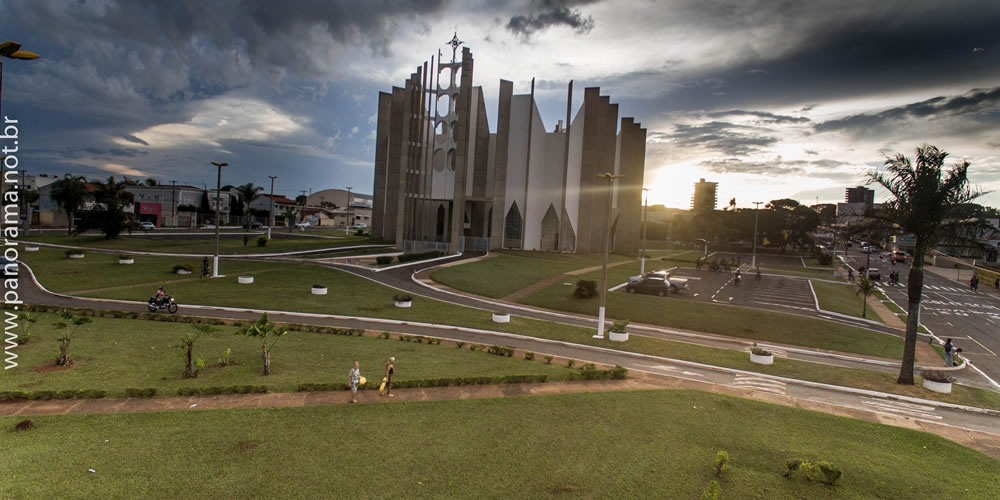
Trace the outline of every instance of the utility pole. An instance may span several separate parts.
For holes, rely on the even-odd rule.
[[[178,226],[176,216],[176,180],[172,180],[172,207],[171,214],[173,226]]]
[[[304,219],[304,210],[306,206],[307,199],[306,194],[307,190],[301,190],[302,196],[302,200],[299,217],[300,215],[300,222],[305,220]],[[303,228],[299,228],[304,231],[304,227]]]
[[[267,238],[271,240],[271,230],[274,223],[274,181],[278,176],[268,176],[271,181],[270,203],[268,227]]]
[[[347,221],[345,225],[345,235],[349,235],[349,228],[352,224],[353,220],[351,209],[351,205],[352,187],[348,186],[346,188],[348,192],[347,203],[347,209],[348,217]]]
[[[609,172],[597,175],[600,178],[608,179],[608,204],[605,216],[605,236],[603,240],[602,265],[602,274],[598,326],[598,332],[592,338],[603,339],[604,337],[607,285],[607,268],[610,243],[610,231],[614,180],[625,176],[618,174],[613,174]]]
[[[218,167],[217,186],[217,197],[215,201],[216,207],[215,222],[215,248],[213,272],[213,277],[219,277],[219,251],[220,247],[219,240],[219,233],[221,221],[220,219],[221,197],[221,171],[222,167],[228,166],[228,162],[210,162],[214,165]]]
[[[759,207],[763,202],[752,202],[755,206],[755,216],[754,235],[752,255],[752,263],[751,267],[756,269],[756,251],[758,235],[758,229]]]
[[[644,266],[646,255],[646,233],[647,223],[648,201],[648,194],[649,188],[642,188],[643,194],[643,203],[642,233],[641,237],[642,241],[641,257],[640,270],[640,274],[644,274]]]

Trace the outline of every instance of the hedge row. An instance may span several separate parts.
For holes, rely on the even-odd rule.
[[[125,398],[150,398],[154,397],[157,393],[157,388],[126,388],[125,393]]]
[[[144,312],[131,312],[111,310],[104,310],[84,308],[62,307],[42,305],[25,305],[24,309],[32,312],[55,313],[66,310],[80,316],[122,319],[128,319],[145,320],[180,323],[196,323],[216,325],[225,325],[226,321],[221,319],[179,315],[168,315],[160,313]],[[5,305],[4,309],[10,308]]]
[[[73,390],[65,390],[53,391],[49,390],[31,391],[22,391],[18,390],[10,391],[0,391],[0,401],[37,400],[70,399],[97,399],[104,398],[108,393],[103,390],[89,389]]]
[[[216,386],[179,388],[176,393],[180,396],[207,395],[238,394],[263,393],[268,393],[268,386],[264,385],[234,385],[232,386]]]
[[[440,257],[445,255],[445,253],[440,251],[428,251],[428,252],[405,254],[402,254],[397,257],[398,261],[401,263],[424,260],[434,258]]]
[[[620,365],[616,365],[613,369],[607,370],[598,370],[594,364],[588,363],[582,367],[578,372],[571,372],[568,377],[569,380],[596,380],[619,379],[626,379],[628,370]]]
[[[419,388],[476,385],[508,384],[523,383],[544,383],[549,381],[548,375],[507,375],[509,376],[486,377],[443,378],[393,381],[393,388]],[[296,388],[297,392],[342,391],[349,389],[349,385],[345,383],[312,383],[308,384],[301,384]],[[377,389],[379,384],[367,384],[361,389]]]

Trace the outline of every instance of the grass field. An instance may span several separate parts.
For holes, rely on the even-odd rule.
[[[94,323],[81,327],[70,348],[74,366],[66,370],[38,371],[33,369],[51,366],[59,352],[57,331],[50,326],[57,318],[55,314],[41,314],[29,343],[17,348],[19,369],[4,370],[0,378],[0,390],[26,390],[105,389],[112,396],[123,396],[125,388],[157,388],[160,394],[175,395],[177,388],[261,384],[268,385],[272,392],[290,392],[300,383],[347,382],[347,373],[354,361],[359,361],[362,373],[373,381],[381,380],[386,360],[391,356],[396,357],[397,380],[485,376],[548,374],[553,380],[564,379],[570,370],[565,367],[504,357],[442,345],[430,345],[379,339],[304,332],[291,332],[278,341],[272,353],[272,375],[263,377],[260,344],[253,339],[234,335],[237,327],[221,325],[216,333],[201,336],[195,345],[194,356],[206,360],[206,365],[195,379],[183,379],[184,360],[183,351],[176,347],[182,334],[195,331],[189,324],[105,318],[94,318]],[[240,364],[220,368],[215,362],[227,348],[231,349],[231,358]]]
[[[899,359],[902,352],[902,339],[828,321],[753,308],[715,304],[690,300],[667,300],[658,297],[620,293],[609,293],[607,297],[607,316],[612,318],[758,340]],[[592,314],[597,308],[597,299],[577,299],[572,295],[573,287],[555,284],[521,300],[524,304],[583,314]],[[630,271],[626,265],[609,271],[609,283],[621,283]],[[595,272],[580,278],[587,279],[599,279]]]
[[[128,497],[275,498],[548,498],[568,496],[594,498],[697,498],[715,476],[712,467],[716,451],[725,450],[730,456],[729,469],[718,478],[723,498],[991,498],[1000,487],[1000,462],[935,435],[732,397],[689,391],[645,391],[536,396],[475,400],[292,408],[34,417],[34,430],[8,435],[0,494],[4,498]],[[845,472],[833,488],[801,477],[782,478],[785,461],[792,458],[831,462]],[[0,426],[10,429],[20,418],[2,417]]]
[[[77,235],[53,234],[33,235],[23,238],[23,242],[35,242],[114,250],[123,252],[136,251],[149,251],[173,253],[213,254],[215,249],[214,232],[195,233],[198,238],[142,237],[137,232],[135,237],[125,237],[109,240],[100,235]],[[220,255],[240,255],[266,253],[274,253],[382,243],[361,237],[322,238],[314,237],[273,237],[263,248],[256,245],[256,235],[249,235],[249,242],[245,247],[241,236],[225,236],[224,232],[220,240]]]
[[[813,281],[812,285],[820,305],[820,309],[858,317],[862,317],[864,295],[857,294],[858,287],[848,284],[843,285],[817,281]],[[876,321],[886,323],[876,312],[868,308],[864,317]]]
[[[542,252],[505,252],[500,255],[476,262],[443,268],[431,274],[433,280],[453,288],[489,297],[500,298],[553,276],[589,267],[601,265],[601,255],[591,255],[559,254]],[[628,258],[623,256],[611,255],[608,262],[617,262]]]

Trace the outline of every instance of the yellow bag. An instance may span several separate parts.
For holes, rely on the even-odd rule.
[[[364,385],[366,382],[366,378],[362,376],[360,376],[359,379],[359,385]]]
[[[386,384],[388,379],[385,376],[379,388],[379,392],[384,392]]]

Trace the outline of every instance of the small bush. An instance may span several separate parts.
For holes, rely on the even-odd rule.
[[[392,256],[380,256],[376,257],[376,263],[381,266],[390,264],[394,259],[394,257]]]
[[[514,349],[502,346],[497,345],[493,345],[488,349],[488,353],[500,356],[512,357],[514,353]]]
[[[569,359],[567,362],[567,367],[569,368],[573,368],[575,365],[576,361],[573,359]]]
[[[327,288],[324,285],[320,284],[314,284],[313,283],[312,288]]]
[[[580,280],[576,283],[576,287],[573,294],[577,299],[586,299],[591,298],[597,295],[597,283],[593,280]]]
[[[267,393],[269,388],[265,385],[233,385],[231,386],[188,387],[186,388],[180,388],[176,391],[179,396],[208,395],[233,394]]]
[[[800,469],[801,464],[804,463],[802,459],[793,458],[786,461],[786,469],[782,476],[789,477],[793,474]]]
[[[237,364],[231,357],[231,348],[227,348],[220,357],[217,362],[220,367],[224,367]]]
[[[711,480],[708,486],[704,491],[702,495],[702,500],[718,500],[721,492],[721,488],[719,483],[715,480]]]
[[[31,394],[26,391],[15,390],[13,391],[0,391],[0,401],[10,401],[27,400],[31,399]]]
[[[72,255],[85,255],[87,251],[80,249],[70,249],[65,251],[65,256],[66,254],[67,258],[71,256]]]
[[[525,360],[534,360],[535,356],[536,355],[532,352],[525,352],[524,357]]]
[[[460,342],[456,342],[456,346],[458,349],[462,349],[464,347],[466,343],[464,342],[458,341]]]
[[[389,339],[392,333],[385,331],[381,333],[380,338],[385,339]]]
[[[568,375],[568,380],[597,380],[620,379],[625,379],[627,375],[627,371],[624,367],[618,366],[609,370],[599,370],[592,364],[588,363],[582,367],[579,372],[573,372]],[[572,363],[567,366],[572,367]]]
[[[550,355],[548,355],[544,357],[544,359],[546,364],[551,364],[554,358]]]
[[[783,474],[786,479],[798,471],[804,472],[807,480],[811,481],[816,480],[822,483],[832,486],[841,478],[843,474],[841,470],[832,464],[824,461],[815,463],[816,464],[800,459],[790,459],[786,461],[786,469]],[[814,478],[815,474],[821,474],[822,478]]]
[[[412,297],[410,295],[406,294],[398,294],[393,296],[393,300],[396,302],[408,302],[412,301]]]
[[[191,265],[185,264],[180,264],[173,266],[172,271],[172,272],[176,273],[181,270],[185,270],[189,272],[193,272],[193,268]]]
[[[267,236],[262,234],[263,235],[259,235],[256,239],[256,245],[259,247],[266,247],[268,240]]]
[[[715,475],[719,476],[728,469],[729,456],[726,451],[718,451],[716,457],[714,471],[715,469]]]
[[[127,254],[120,254],[116,257],[120,260],[123,260],[132,259],[133,257]]]
[[[151,398],[155,396],[157,392],[157,388],[127,388],[125,391],[126,398]]]
[[[769,356],[773,353],[762,348],[758,347],[754,342],[751,348],[751,353],[758,356]]]
[[[405,254],[399,255],[397,258],[400,263],[404,263],[429,259],[444,256],[445,254],[444,252],[436,251],[430,251],[428,252]]]
[[[831,463],[823,461],[824,462],[817,462],[813,469],[818,471],[823,475],[823,479],[819,481],[832,486],[843,475],[842,471]]]
[[[931,381],[941,383],[950,383],[954,381],[954,379],[944,372],[936,370],[925,370],[921,372],[921,378]]]

